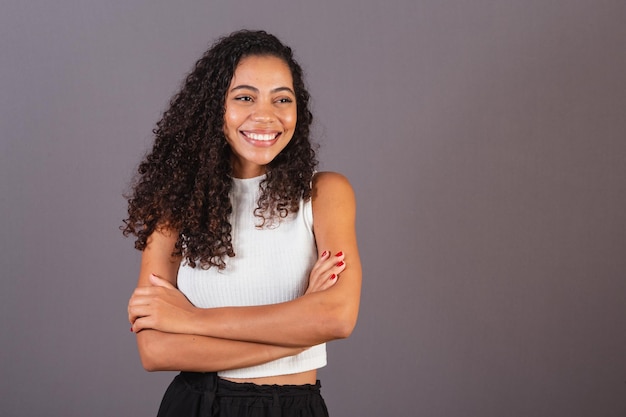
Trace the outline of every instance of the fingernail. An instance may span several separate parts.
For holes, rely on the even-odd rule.
[[[131,325],[130,330],[130,332],[133,332],[133,329]]]
[[[321,255],[322,258],[326,256],[328,253],[327,251],[324,251]]]
[[[345,262],[341,261],[337,263],[336,266],[339,267],[343,266],[345,264],[343,263]]]
[[[332,280],[336,279],[336,274],[332,274],[330,277],[330,280]]]
[[[343,255],[343,252],[341,251],[339,252],[334,256],[339,257]]]

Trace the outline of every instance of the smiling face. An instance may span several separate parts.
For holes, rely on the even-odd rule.
[[[239,178],[251,178],[265,173],[265,166],[273,160],[287,145],[293,136],[297,119],[297,109],[292,77],[289,67],[282,59],[272,56],[248,56],[241,60],[236,69],[227,92],[225,100],[224,133],[232,151],[233,176]]]

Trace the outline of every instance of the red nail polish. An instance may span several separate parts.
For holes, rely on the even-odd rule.
[[[324,251],[321,256],[322,258],[326,256],[328,252],[326,251]]]
[[[130,328],[130,332],[133,332],[132,325]]]
[[[334,256],[339,257],[343,255],[343,252],[341,251],[339,252]]]
[[[333,274],[330,276],[330,280],[334,280],[336,278],[336,274]]]
[[[343,263],[345,262],[341,261],[337,263],[336,266],[339,267],[343,266],[345,264]]]

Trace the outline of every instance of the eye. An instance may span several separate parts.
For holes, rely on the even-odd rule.
[[[286,97],[285,98],[281,98],[276,101],[279,103],[291,103],[294,101],[290,98]]]
[[[239,101],[246,102],[250,102],[253,100],[251,96],[250,96],[245,95],[235,96],[234,100]]]

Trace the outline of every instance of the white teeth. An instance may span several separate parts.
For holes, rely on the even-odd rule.
[[[261,134],[249,132],[245,132],[245,135],[251,139],[256,140],[263,141],[267,141],[272,140],[276,138],[277,134]]]

